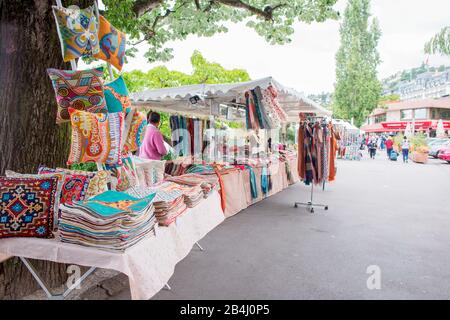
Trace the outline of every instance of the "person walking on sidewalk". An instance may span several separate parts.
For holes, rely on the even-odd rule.
[[[392,139],[389,137],[386,141],[385,143],[387,152],[388,159],[390,159],[391,153],[393,151],[393,147],[394,143]]]
[[[405,135],[401,145],[402,149],[403,161],[404,163],[408,163],[409,153],[410,144],[408,139]]]
[[[369,152],[370,156],[371,159],[375,159],[376,152],[377,146],[377,141],[375,137],[371,139],[368,145]]]

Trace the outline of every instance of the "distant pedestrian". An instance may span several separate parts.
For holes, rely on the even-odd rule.
[[[386,146],[386,140],[387,140],[385,136],[383,134],[381,137],[381,144],[380,146],[381,150],[384,150]]]
[[[388,159],[390,159],[391,153],[393,151],[393,147],[394,143],[393,141],[390,137],[386,140],[385,144],[386,146]]]
[[[370,156],[371,159],[375,159],[377,147],[377,142],[376,138],[372,138],[374,139],[371,139],[368,145],[369,152]]]
[[[410,143],[407,137],[405,135],[404,138],[401,144],[402,149],[403,161],[404,163],[408,163],[409,153]]]

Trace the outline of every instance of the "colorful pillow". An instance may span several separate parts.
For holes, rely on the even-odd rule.
[[[122,76],[120,76],[113,81],[109,83],[104,85],[104,93],[107,107],[109,113],[118,112],[124,112],[128,113],[131,109],[131,102],[129,98],[129,93],[125,82]]]
[[[55,198],[54,211],[54,228],[57,225],[60,200],[63,187],[65,180],[65,174],[61,172],[55,172],[43,174],[23,174],[19,173],[9,170],[5,170],[5,176],[12,178],[33,178],[37,179],[48,178],[57,178],[57,185]]]
[[[84,163],[88,162],[103,163],[114,165],[118,165],[122,164],[121,153],[122,134],[124,123],[124,113],[112,113],[106,114],[86,112],[69,108],[69,112],[71,117],[72,131],[71,148],[67,164]]]
[[[89,178],[89,184],[85,193],[85,198],[87,199],[91,197],[95,196],[108,190],[108,184],[110,180],[110,173],[106,170],[104,170],[93,172],[78,170],[73,170],[62,168],[58,168],[54,169],[43,167],[39,167],[39,173],[52,172],[60,172],[66,174],[71,174],[84,175]]]
[[[94,172],[89,175],[85,174],[79,174],[70,172],[66,172],[62,170],[48,168],[44,167],[40,167],[37,172],[41,175],[60,173],[64,174],[64,180],[61,191],[61,195],[60,204],[72,203],[75,201],[80,201],[85,199],[87,190],[91,180],[94,176]]]
[[[73,108],[79,110],[83,110],[95,113],[106,113],[107,111],[104,95],[103,80],[102,81],[103,69],[101,66],[100,68],[78,71],[51,69],[47,69],[47,73],[52,81],[58,107],[56,122],[59,123],[65,122],[71,119],[67,108]]]
[[[98,35],[99,25],[94,10],[94,6],[91,6],[85,9],[81,9],[75,5],[68,8],[53,6],[53,13],[55,17],[59,39],[60,39],[62,54],[65,62],[78,58],[85,55],[91,55],[96,54],[100,51]]]
[[[135,111],[133,115],[127,137],[124,146],[124,152],[128,153],[131,152],[137,151],[142,144],[146,132],[147,126],[147,121],[146,116],[143,112]]]
[[[98,36],[100,49],[98,53],[94,54],[94,57],[108,62],[115,67],[120,71],[123,67],[125,58],[126,38],[126,34],[118,30],[107,21],[106,18],[100,15],[100,19],[99,30]]]
[[[24,237],[53,238],[52,228],[54,223],[55,203],[58,180],[56,177],[48,178],[14,178],[0,177],[0,238],[15,237]]]
[[[144,186],[150,187],[157,183],[165,179],[164,178],[165,167],[166,161],[154,160],[143,159],[139,158],[135,158],[136,168],[137,173],[140,181],[142,181],[142,176],[145,182]]]
[[[131,188],[139,185],[139,181],[134,163],[130,157],[125,157],[122,159],[124,163],[120,166],[106,166],[106,169],[110,171],[111,176],[112,186],[111,185],[112,190],[121,191],[125,191]]]

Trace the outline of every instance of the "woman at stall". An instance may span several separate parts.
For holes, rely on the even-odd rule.
[[[160,114],[156,112],[150,112],[148,115],[148,125],[142,145],[139,150],[139,155],[140,157],[152,160],[161,160],[161,158],[168,153],[168,151],[165,146],[163,136],[159,129],[160,123]]]

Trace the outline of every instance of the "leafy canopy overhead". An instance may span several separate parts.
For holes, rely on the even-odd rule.
[[[143,90],[147,88],[153,89],[195,84],[210,83],[208,84],[227,83],[242,82],[251,80],[249,74],[244,69],[226,69],[217,63],[208,61],[202,56],[200,52],[195,51],[191,57],[191,62],[193,71],[190,75],[179,71],[173,71],[168,69],[164,66],[158,66],[146,72],[135,70],[128,72],[123,72],[122,75],[130,92],[134,92]],[[169,124],[169,113],[160,112],[161,118],[161,125],[160,130],[165,137],[170,137],[171,132]],[[240,128],[242,125],[238,123],[229,123],[226,124],[233,128]]]
[[[168,42],[176,40],[185,40],[188,35],[193,35],[209,37],[219,33],[223,33],[228,31],[226,24],[231,23],[245,22],[247,26],[254,29],[256,33],[263,37],[271,44],[284,44],[289,43],[294,32],[293,24],[298,21],[310,23],[315,21],[322,22],[328,19],[337,19],[340,14],[332,8],[338,0],[102,0],[106,7],[105,15],[115,26],[130,35],[132,46],[145,41],[149,43],[149,50],[145,55],[149,62],[162,61],[167,61],[173,58],[173,49],[166,47]]]
[[[154,89],[206,83],[210,84],[227,83],[250,81],[251,79],[247,71],[240,69],[226,69],[217,63],[208,61],[202,56],[200,52],[195,51],[191,57],[192,73],[188,74],[179,71],[169,70],[164,66],[160,66],[153,68],[147,72],[136,70],[122,73],[130,92],[140,91],[147,88]]]

